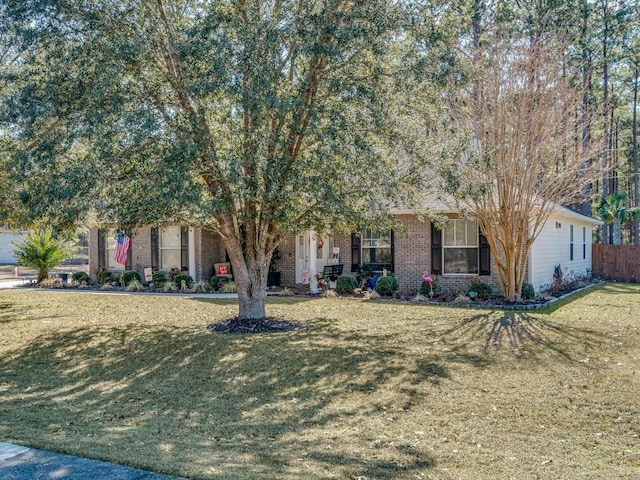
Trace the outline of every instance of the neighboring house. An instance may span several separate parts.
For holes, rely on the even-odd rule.
[[[450,219],[441,231],[428,220],[422,221],[414,212],[397,210],[395,216],[402,228],[397,231],[375,233],[369,230],[348,236],[333,235],[309,230],[291,236],[278,247],[279,258],[274,262],[274,270],[280,271],[281,285],[309,284],[314,273],[323,271],[324,266],[335,264],[343,265],[343,274],[356,273],[364,266],[381,273],[386,270],[396,276],[402,292],[416,291],[420,288],[422,272],[427,271],[445,288],[464,292],[470,282],[478,279],[498,288],[491,252],[474,219],[461,218],[453,213],[446,214]],[[155,270],[168,270],[175,266],[196,279],[208,281],[215,273],[213,264],[229,261],[219,236],[209,231],[175,225],[168,225],[160,228],[145,227],[134,231],[126,267],[114,261],[115,230],[92,228],[90,237],[90,263],[90,274],[95,278],[98,267],[113,271],[135,269],[142,275],[144,268],[151,267]],[[565,276],[591,273],[592,230],[600,221],[559,206],[550,217],[532,248],[526,279],[537,291],[552,284],[555,265],[560,265]]]

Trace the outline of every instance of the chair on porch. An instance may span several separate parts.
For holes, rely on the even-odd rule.
[[[328,277],[332,281],[336,281],[339,276],[342,275],[343,267],[345,265],[339,264],[337,265],[325,265],[323,269],[323,276]]]

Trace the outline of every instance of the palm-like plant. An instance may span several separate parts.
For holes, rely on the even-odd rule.
[[[640,208],[636,207],[629,208],[624,205],[627,200],[627,195],[623,193],[616,193],[616,194],[601,198],[596,206],[596,212],[598,216],[608,224],[613,224],[612,240],[612,244],[617,245],[622,244],[622,232],[621,227],[627,221],[640,216]]]
[[[38,231],[30,232],[26,237],[22,237],[22,241],[11,242],[12,246],[15,247],[13,253],[16,258],[19,265],[34,268],[37,272],[37,279],[38,283],[47,278],[49,271],[64,261],[77,255],[78,248],[68,241],[55,238],[52,229],[45,229]]]

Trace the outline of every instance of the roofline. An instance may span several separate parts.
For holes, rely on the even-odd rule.
[[[591,216],[586,215],[566,207],[557,205],[553,208],[552,214],[560,215],[596,225],[603,225],[604,221]],[[423,214],[428,215],[429,212],[425,210],[415,209],[415,210],[404,208],[396,208],[391,209],[392,215],[416,215]],[[441,214],[460,213],[452,208],[450,209],[442,209],[432,210],[433,213]]]

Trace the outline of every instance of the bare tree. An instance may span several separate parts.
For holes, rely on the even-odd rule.
[[[514,38],[503,41],[498,38],[485,44],[473,68],[473,83],[464,102],[452,104],[451,111],[456,124],[471,141],[460,162],[453,163],[447,173],[450,186],[477,220],[493,252],[498,280],[508,301],[514,301],[521,290],[531,246],[555,208],[580,198],[586,182],[593,180],[593,173],[584,171],[588,155],[578,134],[583,119],[577,113],[582,103],[582,90],[574,85],[562,62],[562,47],[549,39]]]

